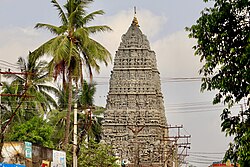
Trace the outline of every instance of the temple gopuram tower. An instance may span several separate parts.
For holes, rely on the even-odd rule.
[[[145,35],[141,31],[136,17],[134,17],[131,25],[126,33],[122,36],[122,40],[115,56],[113,70],[111,73],[109,92],[108,91],[106,110],[104,114],[103,129],[103,140],[108,144],[112,146],[115,153],[120,159],[123,162],[129,167],[163,167],[172,166],[171,157],[167,153],[170,146],[163,138],[168,137],[167,124],[164,107],[163,96],[161,92],[161,86],[159,72],[157,68],[156,57],[155,52],[150,49],[150,44]]]

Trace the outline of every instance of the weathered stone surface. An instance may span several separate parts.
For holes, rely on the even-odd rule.
[[[103,131],[103,138],[106,143],[113,146],[115,152],[123,160],[128,160],[130,164],[146,166],[152,165],[155,166],[166,166],[167,157],[166,150],[168,144],[162,140],[169,135],[166,129],[167,125],[163,102],[163,96],[161,92],[160,76],[157,67],[155,52],[150,49],[150,46],[146,36],[142,33],[137,24],[133,21],[127,32],[122,37],[122,41],[115,56],[113,70],[111,74],[109,92],[107,98],[107,109],[104,114]]]

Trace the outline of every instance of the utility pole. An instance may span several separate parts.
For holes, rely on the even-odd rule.
[[[173,129],[177,129],[177,135],[173,136],[163,137],[163,140],[172,143],[172,147],[167,154],[170,155],[166,157],[167,159],[171,157],[172,157],[172,161],[173,161],[175,165],[174,167],[179,167],[183,162],[185,157],[188,156],[187,151],[187,149],[190,149],[190,144],[191,144],[188,139],[191,138],[191,135],[181,135],[179,130],[183,128],[182,124],[181,126],[172,126],[170,125],[166,127],[168,130]],[[182,146],[183,150],[178,153],[178,148],[181,148]],[[183,142],[179,142],[179,140],[185,140],[185,139],[187,140]],[[185,154],[184,152],[185,150]]]
[[[76,153],[77,149],[77,102],[75,102],[74,107],[74,122],[73,137],[73,167],[77,167],[77,157]]]
[[[3,94],[1,93],[2,89],[2,82],[1,75],[7,74],[11,74],[11,75],[15,74],[20,75],[34,75],[34,73],[28,72],[10,72],[10,70],[6,72],[2,72],[0,68],[0,130],[1,132],[0,136],[0,140],[2,140],[1,142],[3,141],[5,129],[10,123],[15,115],[16,115],[16,113],[20,107],[22,103],[24,98],[30,98],[35,96],[29,95],[26,94],[28,88],[27,81],[28,80],[26,80],[24,92],[21,94]],[[10,118],[4,126],[2,124],[2,104],[1,99],[2,101],[1,97],[4,96],[10,97],[12,96],[16,97],[20,97],[21,99],[20,103],[19,104],[13,113]]]
[[[26,75],[34,75],[34,73],[28,72],[10,72],[10,70],[7,72],[3,72],[0,70],[0,102],[0,128],[0,151],[2,150],[4,139],[5,135],[4,134],[6,129],[11,122],[18,111],[18,110],[21,106],[25,98],[30,97],[34,97],[32,96],[26,95],[29,85],[28,87],[27,83],[27,79],[26,81],[24,91],[20,94],[1,94],[2,89],[1,88],[2,85],[1,80],[1,75],[4,74],[11,74]],[[20,97],[20,101],[18,105],[15,109],[10,117],[4,125],[2,125],[2,113],[1,106],[1,96],[13,96]],[[0,152],[0,160],[2,159],[2,156]]]

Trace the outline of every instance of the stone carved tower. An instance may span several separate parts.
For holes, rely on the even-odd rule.
[[[113,70],[111,73],[109,92],[107,98],[107,109],[104,114],[103,129],[103,139],[105,142],[113,147],[115,153],[120,157],[122,161],[127,161],[128,165],[126,166],[136,166],[141,167],[152,166],[156,167],[163,166],[170,166],[171,163],[166,154],[168,145],[163,139],[169,135],[166,129],[167,124],[164,110],[163,97],[161,90],[160,77],[157,68],[155,52],[150,49],[150,44],[146,37],[139,28],[138,22],[136,17],[134,17],[133,21],[127,32],[122,37],[122,41],[115,56]]]

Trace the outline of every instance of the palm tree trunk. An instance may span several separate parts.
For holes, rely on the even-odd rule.
[[[69,94],[68,99],[68,110],[66,120],[66,124],[64,137],[64,141],[63,146],[62,145],[64,151],[66,151],[68,146],[69,140],[70,124],[71,120],[70,119],[71,110],[73,109],[71,109],[72,103],[72,71],[73,70],[69,69],[69,74],[68,89],[69,93],[68,91]]]
[[[62,72],[63,82],[63,89],[66,90],[67,90],[67,85],[65,77],[65,66]]]
[[[82,58],[80,61],[80,70],[79,68],[81,76],[80,77],[80,82],[82,86],[84,83],[83,73],[82,68],[83,67]]]

